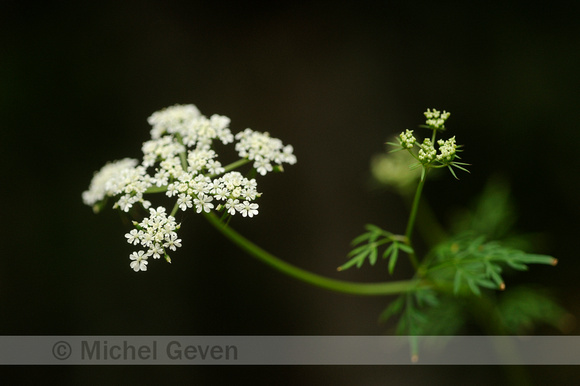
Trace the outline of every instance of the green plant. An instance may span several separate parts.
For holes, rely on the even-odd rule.
[[[229,118],[217,115],[207,118],[192,105],[177,105],[155,113],[149,119],[152,139],[143,144],[143,160],[125,159],[108,164],[95,174],[88,190],[83,193],[83,201],[98,213],[109,199],[115,199],[113,207],[129,213],[141,205],[150,215],[133,222],[135,228],[126,234],[127,242],[140,249],[130,255],[130,266],[135,272],[148,270],[149,258],[171,260],[169,253],[180,247],[178,212],[193,209],[202,214],[216,229],[246,252],[283,273],[313,285],[337,292],[371,296],[398,295],[379,317],[383,321],[399,316],[397,333],[411,336],[412,359],[417,359],[417,335],[455,334],[472,315],[492,334],[516,333],[537,323],[559,324],[565,314],[549,297],[530,287],[522,287],[508,297],[496,297],[494,292],[505,289],[504,275],[508,271],[523,271],[531,264],[555,265],[557,260],[550,256],[523,252],[512,239],[505,238],[513,221],[505,190],[491,184],[476,210],[454,221],[458,225],[449,236],[420,197],[431,170],[447,168],[456,179],[458,171],[467,172],[468,163],[460,162],[460,147],[454,138],[437,139],[438,135],[446,131],[445,123],[451,114],[427,109],[425,128],[431,134],[420,143],[412,130],[403,131],[394,142],[389,142],[393,152],[372,163],[378,179],[395,187],[410,203],[409,216],[404,234],[396,234],[368,224],[366,232],[355,238],[346,263],[339,267],[339,271],[368,264],[375,265],[380,257],[388,260],[388,273],[392,275],[402,256],[406,255],[415,270],[410,279],[375,283],[359,283],[327,278],[289,264],[259,247],[228,225],[228,220],[235,215],[251,218],[258,215],[258,191],[255,176],[283,170],[282,165],[296,163],[292,147],[269,135],[247,129],[233,136],[229,128]],[[223,167],[212,144],[217,141],[227,144],[233,143],[240,158]],[[153,207],[149,197],[161,192],[176,202],[170,212],[163,206]],[[427,253],[419,254],[413,241],[417,224],[430,248]],[[245,176],[235,170],[251,163],[252,167]],[[402,154],[413,162],[403,161]]]

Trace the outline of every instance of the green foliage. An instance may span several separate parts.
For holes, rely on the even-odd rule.
[[[518,286],[496,296],[489,292],[477,297],[468,291],[459,296],[428,288],[419,288],[415,291],[398,296],[381,314],[378,320],[385,322],[394,317],[399,316],[396,333],[401,335],[418,336],[438,336],[453,335],[464,332],[465,327],[474,323],[479,326],[485,331],[497,334],[531,334],[539,325],[548,325],[558,330],[565,331],[573,321],[572,317],[549,296],[544,291],[526,286]],[[415,343],[411,340],[411,349]],[[413,354],[417,354],[416,349]]]
[[[482,193],[474,204],[472,210],[466,210],[455,216],[452,223],[453,231],[457,234],[469,230],[474,233],[484,235],[489,239],[495,240],[504,239],[508,236],[516,222],[517,218],[513,203],[510,198],[511,194],[511,190],[506,180],[499,176],[492,176],[488,181],[485,186]]]
[[[505,293],[496,291],[505,289],[504,277],[507,273],[528,270],[530,264],[556,265],[557,260],[551,256],[524,252],[532,246],[523,237],[512,234],[512,228],[516,221],[515,211],[511,202],[509,185],[503,179],[495,177],[490,179],[474,207],[455,217],[449,234],[442,243],[428,246],[429,252],[421,259],[414,250],[411,241],[416,220],[423,223],[417,228],[425,233],[442,228],[430,211],[423,211],[421,216],[417,216],[422,189],[428,172],[446,167],[456,179],[454,168],[467,172],[466,163],[458,162],[461,145],[456,145],[454,137],[436,140],[437,133],[444,129],[449,113],[426,110],[427,125],[421,126],[433,130],[430,138],[426,138],[420,143],[412,130],[406,130],[397,137],[397,142],[388,142],[394,148],[391,153],[407,150],[411,163],[407,169],[421,168],[421,176],[411,205],[407,229],[404,236],[398,236],[373,225],[366,225],[367,232],[352,241],[354,249],[347,256],[351,259],[338,270],[354,266],[361,267],[367,259],[372,266],[377,262],[380,248],[384,248],[381,256],[389,260],[389,274],[393,272],[400,250],[407,252],[415,270],[414,278],[420,283],[413,289],[398,296],[382,313],[379,319],[384,322],[398,316],[396,332],[410,336],[412,359],[418,359],[417,335],[450,335],[458,333],[469,321],[479,325],[483,331],[496,334],[529,332],[538,325],[545,324],[560,328],[568,315],[548,296],[528,287],[515,288]],[[405,169],[392,167],[397,163],[391,161],[389,170],[381,170],[381,180],[393,185],[406,180],[399,175]],[[397,189],[405,197],[408,189]],[[433,240],[427,233],[424,240]]]
[[[541,291],[526,287],[512,288],[504,293],[494,291],[505,289],[504,277],[507,273],[527,270],[530,264],[556,265],[557,260],[551,256],[527,253],[513,246],[529,247],[522,237],[512,232],[516,217],[510,198],[509,186],[501,179],[491,178],[472,210],[462,212],[462,217],[456,217],[453,229],[456,235],[433,247],[419,267],[416,276],[425,279],[432,287],[418,287],[415,291],[399,296],[384,310],[379,319],[383,322],[398,316],[396,333],[409,335],[413,358],[418,358],[416,336],[427,335],[451,335],[459,333],[470,322],[480,326],[483,330],[498,333],[521,334],[532,333],[537,326],[548,325],[561,330],[570,317],[551,297]]]
[[[504,328],[508,333],[521,335],[531,333],[535,326],[542,324],[548,325],[560,330],[565,330],[570,322],[571,317],[564,309],[554,302],[552,298],[544,291],[526,286],[521,286],[516,288],[512,288],[502,295],[497,307]]]
[[[365,260],[368,260],[369,264],[373,266],[376,262],[379,254],[379,247],[388,245],[382,253],[382,259],[388,259],[388,271],[392,274],[399,255],[399,250],[408,253],[413,253],[413,249],[405,243],[406,237],[399,235],[395,235],[376,226],[368,223],[365,227],[367,231],[354,239],[351,243],[352,247],[360,245],[349,252],[347,256],[351,259],[337,269],[340,271],[347,269],[355,265],[358,269],[362,266]]]
[[[550,256],[526,253],[515,249],[503,246],[500,242],[485,242],[485,236],[475,236],[469,233],[454,238],[441,244],[434,249],[432,258],[426,268],[426,276],[437,283],[453,282],[453,293],[458,294],[467,288],[475,295],[481,295],[481,288],[496,289],[504,290],[505,286],[501,273],[507,267],[517,270],[524,271],[528,269],[528,264],[538,264],[555,265],[557,260]]]
[[[393,316],[400,315],[399,321],[396,328],[396,333],[400,335],[408,335],[410,340],[411,357],[414,362],[418,359],[418,336],[452,335],[458,332],[463,325],[466,318],[463,309],[457,299],[447,296],[443,296],[432,289],[426,288],[419,288],[415,291],[401,295],[388,306],[380,315],[379,321],[385,322]]]
[[[399,334],[414,335],[452,335],[458,332],[463,326],[465,322],[466,316],[465,310],[462,303],[456,297],[438,293],[432,289],[423,288],[409,294],[402,295],[397,298],[383,311],[379,317],[379,322],[385,322],[397,315],[401,315],[396,332]]]

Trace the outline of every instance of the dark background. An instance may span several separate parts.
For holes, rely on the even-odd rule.
[[[231,117],[233,133],[248,127],[269,133],[294,146],[299,163],[259,181],[261,215],[253,219],[234,218],[232,225],[260,245],[289,262],[326,276],[361,281],[385,280],[386,264],[338,273],[352,239],[370,222],[402,234],[407,219],[401,199],[391,192],[369,189],[369,161],[396,133],[424,122],[422,113],[428,106],[452,112],[447,127],[466,148],[462,158],[474,166],[458,182],[449,176],[426,186],[425,196],[445,221],[455,208],[468,205],[490,176],[499,173],[510,180],[520,216],[519,230],[541,234],[536,252],[554,255],[561,261],[556,268],[540,266],[513,280],[536,283],[553,289],[563,307],[580,316],[577,249],[579,204],[577,191],[580,31],[577,6],[537,2],[358,2],[272,3],[172,1],[28,2],[2,1],[0,7],[0,118],[3,174],[2,185],[2,261],[0,265],[0,335],[378,335],[389,329],[376,321],[389,299],[356,297],[323,291],[283,276],[236,249],[193,212],[182,221],[183,248],[172,255],[173,265],[152,261],[146,274],[131,271],[128,256],[132,250],[122,235],[130,229],[112,209],[96,216],[81,202],[81,192],[87,188],[93,172],[110,160],[140,156],[141,143],[150,136],[146,118],[154,111],[178,103],[194,103],[206,116],[216,113]],[[246,380],[258,384],[424,384],[427,380],[433,385],[505,383],[503,373],[491,367],[283,367],[80,367],[0,368],[0,374],[34,382],[57,376],[60,384],[88,384],[182,382],[209,385]],[[542,367],[526,369],[537,380],[566,380],[575,368]],[[401,261],[396,278],[407,278],[409,267]]]

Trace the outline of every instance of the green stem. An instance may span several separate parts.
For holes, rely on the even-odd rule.
[[[187,170],[188,166],[187,155],[187,150],[185,150],[179,154],[180,159],[183,170]],[[182,137],[179,133],[174,133],[175,137],[180,144],[185,146],[183,142],[183,138]]]
[[[420,181],[417,187],[411,209],[411,211],[405,234],[406,240],[407,238],[407,243],[411,246],[412,235],[415,222],[417,216],[417,212],[419,204],[422,191],[426,178],[426,168],[423,166]],[[415,253],[414,252],[409,255],[411,261],[416,271],[419,266]]]
[[[176,215],[178,208],[179,210],[178,202],[176,202],[170,214],[170,216],[176,217],[174,216]]]
[[[204,214],[207,220],[219,231],[238,246],[254,257],[277,270],[287,275],[312,285],[327,289],[332,291],[360,295],[372,296],[391,295],[415,290],[422,282],[418,279],[390,282],[368,283],[358,283],[333,279],[318,275],[292,265],[274,256],[253,243],[238,233],[230,227],[223,224],[213,212]]]
[[[154,193],[162,193],[167,191],[167,185],[163,185],[165,186],[159,186],[161,187],[155,186],[150,187],[143,193],[147,194]]]
[[[228,172],[246,164],[250,162],[251,161],[247,158],[243,158],[229,164],[224,167],[224,173]],[[216,175],[211,175],[208,177],[213,177]]]
[[[418,211],[415,226],[416,230],[420,233],[423,240],[431,247],[432,247],[449,238],[447,233],[437,219],[428,201],[423,198],[421,202],[421,211]],[[412,205],[411,197],[405,197],[406,203],[410,209]]]

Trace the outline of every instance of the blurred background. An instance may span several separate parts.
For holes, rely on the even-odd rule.
[[[325,276],[358,281],[388,280],[386,264],[338,273],[335,268],[344,263],[350,242],[368,222],[402,234],[406,223],[406,209],[399,195],[370,183],[370,160],[397,134],[425,122],[422,113],[429,107],[452,112],[447,128],[464,147],[463,160],[473,165],[458,181],[447,175],[426,185],[424,195],[445,224],[456,210],[470,205],[490,176],[500,174],[511,183],[520,231],[537,235],[536,251],[558,257],[558,267],[537,266],[510,281],[535,283],[551,289],[563,307],[580,316],[577,247],[579,206],[577,162],[580,131],[575,128],[580,98],[580,26],[577,20],[579,5],[538,2],[431,2],[427,1],[272,3],[181,1],[18,2],[5,0],[0,3],[0,118],[3,174],[2,191],[2,262],[0,266],[0,335],[376,335],[390,332],[391,326],[377,323],[377,317],[391,299],[349,296],[320,290],[279,274],[235,248],[193,211],[182,220],[183,248],[172,255],[173,265],[154,260],[145,274],[131,271],[128,257],[132,250],[123,236],[130,228],[113,209],[95,216],[80,200],[94,173],[110,160],[140,156],[141,143],[149,138],[148,116],[162,107],[193,102],[205,115],[220,114],[231,117],[233,133],[249,128],[268,132],[293,146],[299,162],[280,173],[259,180],[260,215],[253,219],[235,218],[231,224],[243,234],[284,260]],[[2,368],[2,376],[37,382],[57,375],[60,384],[88,384],[182,382],[210,385],[250,381],[255,384],[333,384],[337,385],[422,384],[505,384],[504,374],[491,367],[201,367],[85,367],[37,368]],[[525,369],[537,380],[564,380],[575,372],[575,368],[540,367]],[[394,279],[405,279],[412,271],[402,259]]]

